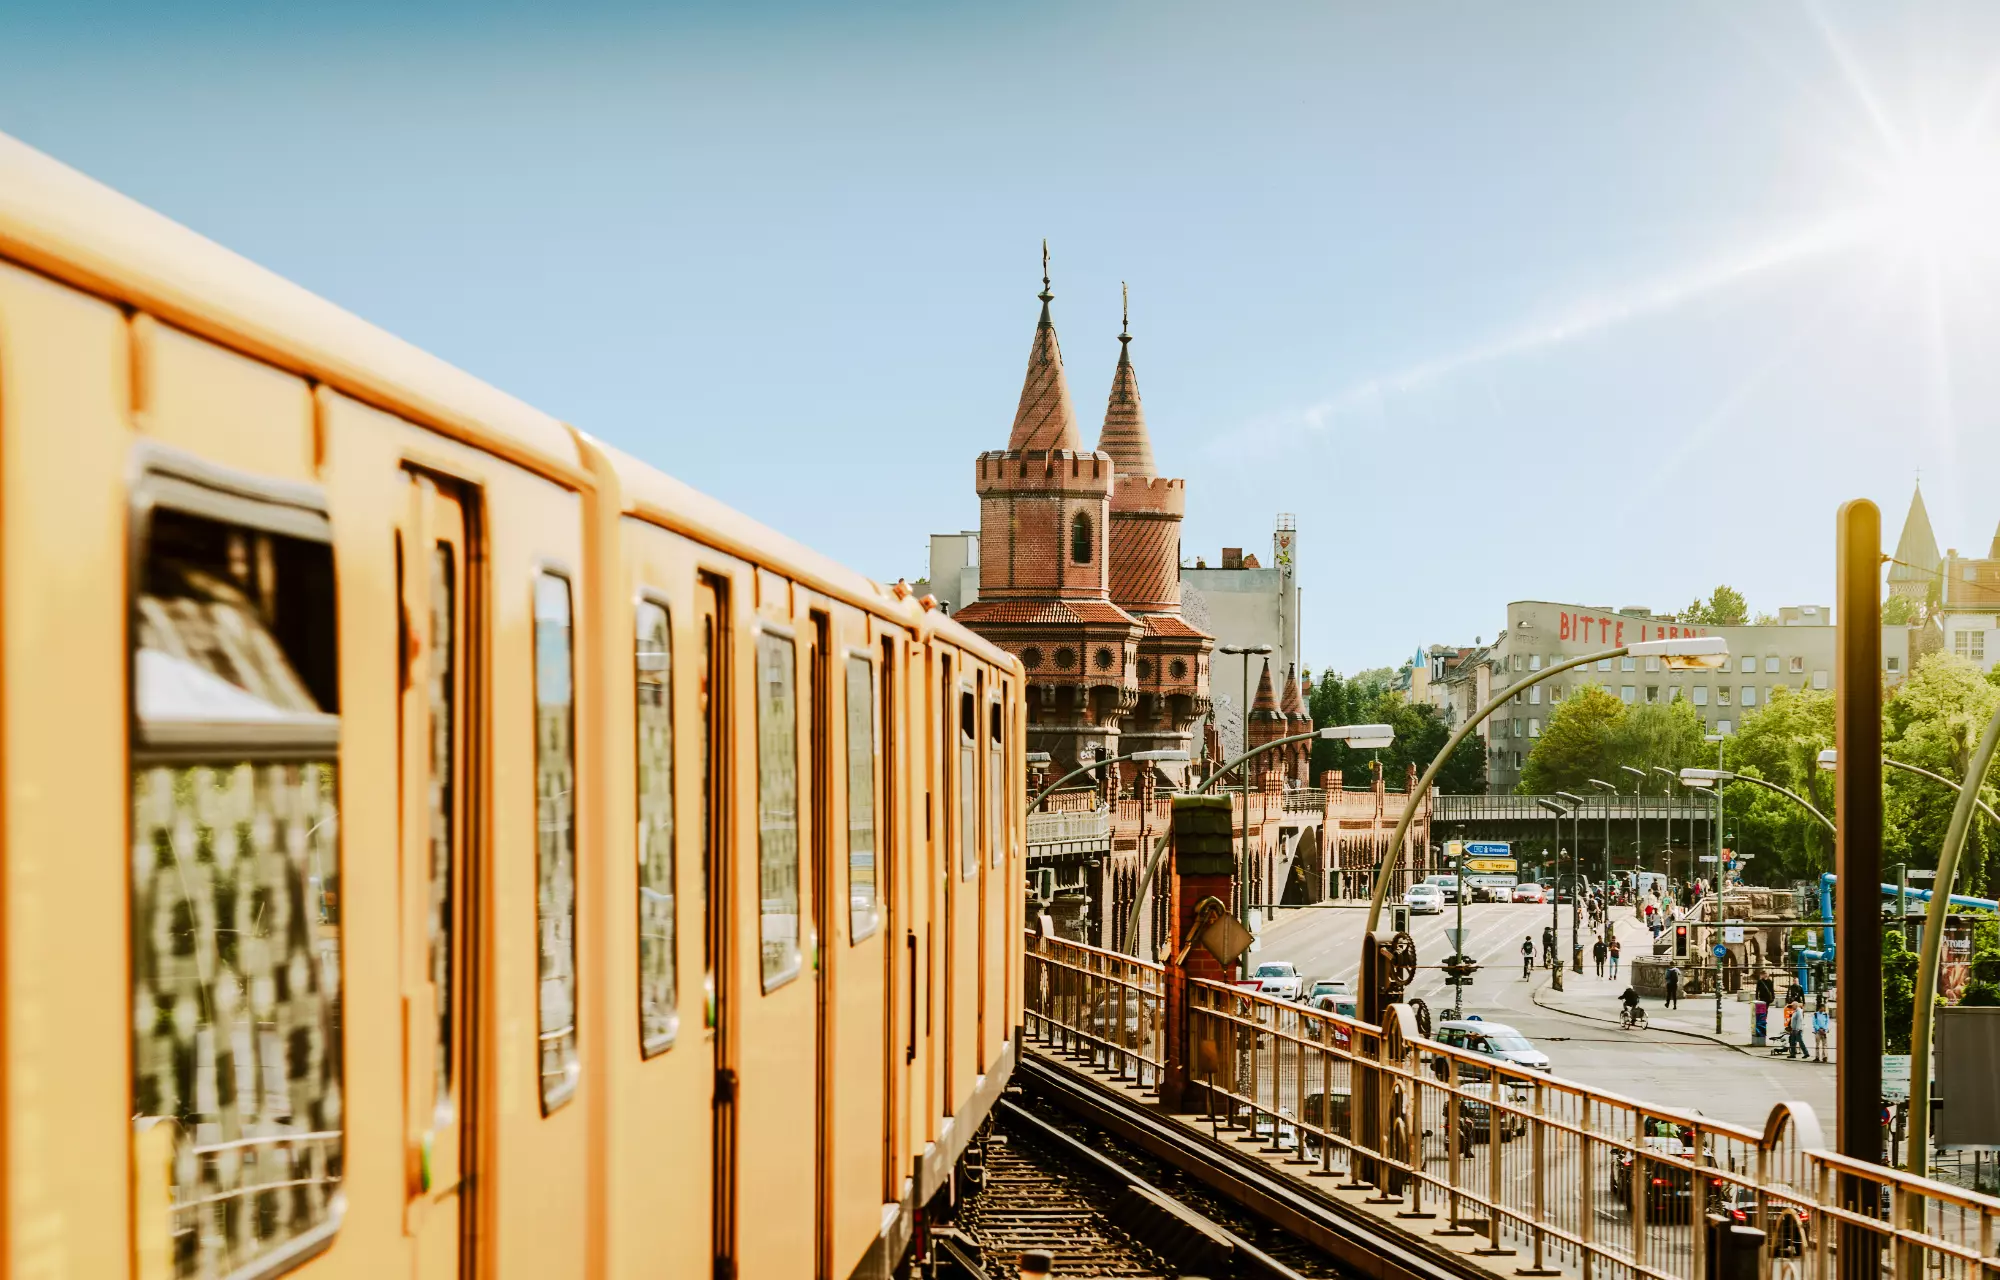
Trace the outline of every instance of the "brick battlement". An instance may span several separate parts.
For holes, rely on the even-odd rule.
[[[1111,494],[1112,517],[1179,519],[1185,514],[1185,480],[1122,474],[1117,475]]]
[[[1065,494],[1104,497],[1113,489],[1113,462],[1104,452],[1043,451],[987,451],[976,460],[976,491],[982,495],[1010,492],[1026,492],[1047,495]]]

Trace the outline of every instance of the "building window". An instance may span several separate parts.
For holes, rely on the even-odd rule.
[[[1611,667],[1609,658],[1599,660],[1596,667],[1600,671],[1609,671]]]
[[[579,1075],[577,1023],[575,803],[573,696],[570,583],[563,577],[545,572],[537,577],[534,593],[535,625],[536,766],[539,971],[540,1091],[544,1114],[565,1103],[574,1093]]]
[[[1789,671],[1794,674],[1798,674],[1804,672],[1804,661],[1802,656],[1794,655],[1789,658]]]
[[[1511,669],[1514,671],[1520,671],[1523,667],[1522,656],[1517,654],[1511,656]]]
[[[1635,686],[1626,685],[1621,687],[1621,699],[1625,704],[1630,705],[1635,704],[1637,691]]]
[[[1660,686],[1657,684],[1648,684],[1645,688],[1646,693],[1645,700],[1647,704],[1653,704],[1659,702],[1659,696]]]
[[[1815,670],[1812,675],[1812,687],[1817,690],[1825,690],[1828,686],[1828,673],[1824,670]]]
[[[1770,655],[1765,658],[1765,668],[1766,673],[1776,673],[1780,671],[1780,660],[1778,656],[1774,655]]]
[[[1716,687],[1717,705],[1722,706],[1730,706],[1732,701],[1732,688],[1724,684]]]
[[[638,849],[638,992],[641,1054],[655,1055],[673,1044],[678,1029],[677,998],[672,716],[671,711],[671,650],[668,611],[654,602],[640,601],[635,614],[636,781]]]
[[[1722,735],[1728,735],[1732,733],[1733,729],[1733,722],[1725,719],[1716,721],[1716,731]]]
[[[1645,661],[1645,670],[1649,673],[1658,673],[1661,669],[1661,659],[1657,656],[1648,656]]]
[[[1953,651],[1956,655],[1976,661],[1984,661],[1985,632],[1981,630],[1958,629],[1953,632]]]
[[[1518,737],[1522,736],[1523,728],[1523,721],[1517,718],[1511,721],[1512,727],[1512,736]]]
[[[1901,657],[1892,655],[1886,658],[1886,670],[1890,673],[1899,673],[1901,670]]]
[[[1541,730],[1541,724],[1540,720],[1531,718],[1528,723],[1528,736],[1531,738],[1539,738]]]
[[[1626,672],[1634,672],[1637,668],[1637,661],[1635,657],[1628,655],[1620,658],[1620,670]]]
[[[1523,757],[1521,753],[1515,752],[1513,756],[1512,768],[1516,771],[1521,770],[1523,763]]]
[[[1754,673],[1757,669],[1757,662],[1755,656],[1745,656],[1741,659],[1740,666],[1741,673]]]
[[[1693,704],[1697,706],[1708,706],[1709,687],[1697,685],[1691,689]]]
[[[798,938],[799,881],[797,765],[798,749],[795,703],[795,646],[789,637],[765,631],[756,638],[756,678],[758,801],[758,878],[762,990],[768,992],[794,978],[801,968]]]
[[[1091,523],[1087,513],[1079,512],[1073,519],[1071,533],[1071,554],[1073,563],[1082,565],[1091,563],[1092,548]]]
[[[1747,708],[1757,705],[1756,689],[1754,685],[1743,685],[1740,691],[1740,705]]]
[[[1530,655],[1528,670],[1533,671],[1537,671],[1541,669],[1542,665],[1542,656],[1539,654]]]
[[[1541,704],[1541,693],[1542,691],[1540,686],[1533,686],[1528,692],[1530,704],[1537,705]]]
[[[1560,686],[1549,686],[1549,699],[1552,704],[1560,701],[1562,697],[1562,691]]]

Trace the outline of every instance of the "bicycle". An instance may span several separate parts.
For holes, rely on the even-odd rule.
[[[1621,1010],[1620,1027],[1625,1030],[1640,1029],[1648,1029],[1649,1025],[1643,1006],[1631,1006]]]

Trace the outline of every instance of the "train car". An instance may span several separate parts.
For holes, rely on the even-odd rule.
[[[1019,665],[960,626],[430,357],[11,140],[0,136],[0,1228],[0,1270],[49,1277],[874,1276],[906,1269],[913,1234],[1004,1086],[1019,1043],[1025,711]]]

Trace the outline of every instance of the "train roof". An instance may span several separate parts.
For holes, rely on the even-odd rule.
[[[864,576],[490,385],[21,142],[0,133],[0,256],[74,287],[138,308],[166,322],[581,488],[590,485],[590,451],[597,450],[618,480],[625,509],[806,581],[817,590],[883,614],[1003,666],[1014,666],[1013,657],[938,611],[928,611]]]
[[[0,133],[0,256],[71,285],[138,308],[167,323],[213,340],[388,411],[406,416],[575,485],[584,478],[574,441],[563,423],[21,142]]]

